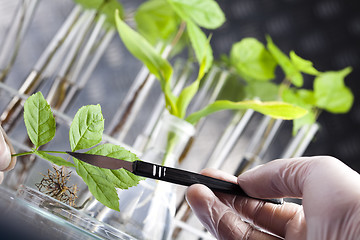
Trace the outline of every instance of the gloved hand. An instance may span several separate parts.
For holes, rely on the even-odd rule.
[[[293,240],[308,239],[324,240],[359,239],[360,235],[360,175],[335,158],[321,156],[292,159],[281,159],[262,165],[244,173],[237,178],[218,170],[205,170],[203,174],[229,181],[239,184],[249,196],[260,198],[276,198],[289,197],[302,198],[302,205],[291,203],[285,203],[281,206],[248,198],[217,193],[216,195],[206,187],[198,184],[190,187],[187,192],[187,199],[193,211],[208,230],[218,239],[289,239]]]
[[[11,154],[15,152],[6,134],[0,125],[0,183],[2,183],[4,175],[3,171],[7,171],[13,169],[15,165],[16,161],[16,157],[12,157]]]

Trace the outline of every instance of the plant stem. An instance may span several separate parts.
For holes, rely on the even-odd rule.
[[[322,111],[322,109],[316,108],[314,109],[315,121],[316,123]]]
[[[65,151],[54,151],[42,150],[38,150],[38,152],[49,153],[54,153],[67,154]]]
[[[14,154],[10,155],[13,157],[22,156],[29,155],[33,154],[33,151],[28,151],[30,152],[26,152]]]
[[[10,156],[14,157],[21,156],[30,155],[34,153],[34,151],[27,151],[29,152],[25,152],[13,154]],[[68,154],[64,151],[57,151],[39,150],[37,152],[49,153],[53,153]]]
[[[279,88],[278,94],[278,98],[282,99],[281,98],[282,94],[284,90],[288,89],[291,85],[291,82],[289,78],[287,77],[285,77],[282,81]]]
[[[171,43],[171,46],[174,47],[180,39],[183,34],[184,31],[186,26],[186,22],[184,21],[182,21],[180,25],[179,29]]]
[[[172,132],[169,132],[168,135],[167,142],[166,151],[162,160],[162,164],[160,165],[165,165],[168,158],[171,157],[172,153],[173,150],[176,145],[177,141],[177,137],[176,133]]]

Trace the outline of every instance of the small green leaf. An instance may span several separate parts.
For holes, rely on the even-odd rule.
[[[115,27],[115,11],[118,11],[121,18],[122,20],[124,17],[124,11],[123,7],[119,2],[118,0],[105,0],[104,3],[105,4],[101,7],[100,12],[106,15],[106,21],[110,26]]]
[[[213,60],[213,54],[212,49],[210,45],[209,40],[204,33],[200,28],[190,21],[188,22],[187,23],[187,32],[188,34],[197,59],[202,68],[199,72],[199,78],[201,79],[206,72],[208,71],[212,64]]]
[[[225,21],[225,16],[223,12],[215,0],[168,0],[172,7],[183,20],[187,21],[192,20],[198,25],[205,28],[210,29],[214,29],[220,27]]]
[[[89,105],[80,108],[76,114],[71,124],[69,134],[71,150],[74,151],[81,149],[84,149],[92,147],[101,142],[104,128],[104,120],[102,114],[100,105]]]
[[[271,82],[267,82],[251,81],[253,82],[248,82],[246,86],[245,87],[246,98],[249,99],[253,99],[258,98],[262,101],[272,101],[277,99],[278,98],[279,86]]]
[[[198,90],[200,82],[200,80],[198,77],[193,83],[182,90],[180,94],[176,103],[176,104],[178,111],[178,115],[175,115],[178,117],[182,119],[185,117],[187,108],[191,101],[194,96]]]
[[[49,104],[45,100],[41,92],[37,92],[29,97],[26,101],[24,105],[24,120],[28,135],[31,141],[35,146],[36,148],[49,142],[55,135],[56,127],[56,123]]]
[[[316,77],[314,81],[314,89],[316,101],[316,106],[326,110],[333,113],[345,113],[349,111],[353,103],[354,97],[350,89],[345,86],[344,79],[352,70],[350,67],[348,67],[339,71],[331,71],[323,73]]]
[[[208,70],[212,64],[213,59],[212,50],[210,46],[209,41],[206,37],[204,33],[194,24],[188,21],[188,32],[199,63],[200,64],[199,71],[197,78],[193,83],[182,90],[177,100],[176,105],[178,111],[176,116],[182,119],[185,117],[187,109],[191,101],[197,92],[199,88],[200,82],[205,74]]]
[[[34,151],[34,153],[40,157],[53,163],[59,166],[75,167],[76,166],[72,163],[63,159],[63,158],[56,156],[51,155],[46,153],[42,151]]]
[[[315,93],[313,91],[305,89],[298,89],[296,92],[297,95],[307,104],[311,106],[315,106],[316,102]]]
[[[176,104],[178,111],[178,115],[175,115],[178,117],[182,119],[185,117],[187,108],[194,95],[195,95],[198,89],[199,85],[199,81],[197,80],[190,85],[184,89],[183,89],[178,98],[178,100]]]
[[[287,120],[298,118],[306,114],[307,110],[290,104],[288,103],[272,101],[273,102],[263,102],[255,100],[253,101],[249,101],[233,102],[225,100],[218,100],[199,111],[192,114],[187,117],[185,120],[193,124],[194,124],[201,119],[201,118],[218,111],[230,109],[237,110],[248,109],[252,109],[256,111],[274,118],[279,118]]]
[[[315,123],[316,119],[315,115],[312,109],[313,109],[314,104],[314,94],[312,91],[308,90],[302,89],[295,91],[292,89],[284,89],[282,96],[283,101],[290,103],[308,110],[307,114],[299,118],[293,120],[293,135],[295,135],[302,126]]]
[[[289,89],[284,89],[281,96],[283,101],[288,103],[302,107],[308,108],[310,106],[304,100],[295,93],[295,90],[288,88]]]
[[[171,35],[177,32],[177,29],[180,23],[180,20],[177,15],[172,9],[169,4],[166,0],[151,0],[147,1],[140,5],[136,12],[135,16],[135,20],[137,24],[137,28],[140,33],[147,38],[150,42],[154,44],[161,40],[168,40]]]
[[[344,88],[338,89],[330,94],[328,92],[324,91],[317,91],[317,106],[326,110],[333,113],[344,113],[348,112],[351,108],[353,103],[354,97],[350,89],[346,87],[342,87]]]
[[[290,57],[291,61],[299,71],[306,73],[310,75],[314,75],[315,76],[319,74],[319,70],[318,72],[313,66],[313,64],[311,61],[307,60],[304,59],[300,57],[293,51],[290,52]]]
[[[104,0],[74,0],[74,2],[80,5],[85,8],[92,9],[97,9],[103,4]]]
[[[76,170],[78,174],[82,178],[92,194],[97,200],[106,206],[112,209],[119,211],[119,200],[118,195],[116,189],[112,183],[110,183],[106,177],[100,169],[100,168],[96,169],[96,168],[90,165],[80,161],[73,158],[76,166]]]
[[[76,170],[78,174],[84,181],[88,186],[90,191],[96,199],[106,206],[112,209],[119,211],[119,201],[117,193],[116,188],[126,189],[133,186],[137,185],[142,178],[139,177],[123,169],[119,170],[114,170],[99,168],[73,158],[76,166]],[[94,147],[86,153],[107,156],[115,158],[130,161],[134,161],[139,159],[136,156],[136,155],[119,146],[111,144],[105,144]]]
[[[285,74],[286,78],[288,78],[291,82],[293,84],[298,87],[301,87],[303,84],[303,77],[302,75],[287,56],[274,44],[270,36],[266,36],[267,42],[267,47],[270,52],[272,55],[276,60],[281,67]]]
[[[275,70],[277,63],[271,55],[265,48],[263,44],[257,40],[253,38],[245,38],[239,42],[235,43],[232,47],[230,54],[230,59],[232,66],[234,66],[238,73],[247,80],[255,80],[266,81],[275,78]]]

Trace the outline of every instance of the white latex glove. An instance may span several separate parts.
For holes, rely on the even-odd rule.
[[[246,172],[237,178],[217,170],[205,170],[203,174],[240,184],[248,195],[258,198],[271,198],[294,197],[303,199],[302,206],[292,203],[285,203],[281,206],[248,198],[223,194],[215,194],[206,187],[198,184],[190,187],[187,192],[187,200],[194,212],[206,228],[218,239],[283,239],[298,240],[302,239],[321,240],[360,239],[360,175],[335,158],[322,156],[316,157],[276,160]],[[259,229],[265,229],[268,233]]]
[[[0,125],[0,183],[2,183],[4,175],[4,171],[7,171],[13,169],[15,165],[16,161],[16,157],[11,157],[11,154],[15,152],[6,134]]]

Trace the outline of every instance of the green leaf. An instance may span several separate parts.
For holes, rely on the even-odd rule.
[[[315,93],[313,91],[305,89],[298,89],[296,92],[297,95],[307,104],[311,106],[315,106],[316,102]]]
[[[202,79],[197,78],[193,83],[182,90],[177,100],[176,104],[178,111],[178,115],[175,115],[178,117],[182,119],[185,117],[187,108],[194,96],[197,92],[199,87],[200,81]]]
[[[315,69],[312,62],[308,60],[306,60],[300,57],[293,51],[290,52],[290,57],[291,61],[296,68],[300,71],[306,73],[310,75],[314,75],[315,76],[319,74],[320,72]]]
[[[92,147],[101,142],[104,128],[104,120],[102,114],[100,105],[87,105],[89,106],[84,106],[79,109],[74,118],[71,124],[69,134],[70,142],[70,146],[73,151],[84,149]]]
[[[312,109],[313,109],[314,104],[314,92],[313,92],[309,90],[302,89],[295,91],[292,89],[284,89],[282,96],[283,101],[290,103],[308,110],[307,114],[299,118],[293,120],[293,135],[295,135],[302,126],[315,123],[316,119],[315,115]]]
[[[303,99],[296,94],[295,90],[294,90],[290,88],[286,89],[283,89],[282,96],[281,96],[283,101],[291,104],[299,106],[304,108],[308,108],[310,105],[306,103]]]
[[[267,41],[267,47],[270,52],[272,55],[276,60],[281,67],[285,74],[286,78],[288,78],[291,82],[293,84],[298,87],[301,87],[303,84],[303,77],[302,75],[287,56],[275,45],[269,35],[266,37]]]
[[[314,81],[314,89],[316,101],[316,106],[326,110],[333,113],[345,113],[349,111],[353,103],[354,97],[350,89],[345,86],[344,79],[352,70],[350,67],[348,67],[339,71],[331,71],[323,73],[316,77]]]
[[[101,7],[100,12],[106,15],[106,22],[111,26],[115,27],[115,11],[118,11],[121,18],[122,20],[124,17],[124,11],[123,7],[119,2],[118,0],[106,0],[104,5]]]
[[[201,67],[200,69],[198,78],[202,78],[204,74],[208,71],[212,64],[213,60],[213,54],[212,49],[210,45],[209,40],[204,33],[200,28],[190,21],[188,22],[187,23],[187,32],[189,36],[192,46],[195,52],[196,57]]]
[[[132,162],[136,160],[141,160],[137,156],[124,148],[120,146],[108,143],[97,146],[93,148],[86,153],[90,154],[101,155]],[[123,169],[116,170],[104,169],[100,169],[105,173],[108,180],[112,182],[117,188],[123,189],[127,189],[138,184],[140,180],[144,179],[144,178],[137,176],[132,173],[128,171]]]
[[[192,20],[198,25],[205,28],[210,29],[214,29],[220,27],[225,21],[225,16],[223,12],[215,0],[168,0],[172,7],[183,20],[187,21]]]
[[[49,142],[55,136],[56,126],[55,119],[52,113],[50,106],[46,101],[43,96],[41,92],[37,92],[29,97],[26,101],[24,105],[24,120],[28,135],[31,141],[35,146],[36,148]]]
[[[103,4],[104,0],[74,0],[74,2],[80,5],[85,8],[92,9],[97,9]]]
[[[175,105],[176,101],[176,97],[172,94],[170,85],[170,81],[172,74],[173,69],[170,64],[167,60],[162,58],[160,54],[155,51],[155,50],[146,39],[123,22],[118,14],[116,14],[115,17],[117,29],[122,40],[127,48],[131,54],[137,58],[146,65],[150,72],[155,75],[160,82],[160,84],[165,96],[166,107],[172,112],[176,112],[176,108]]]
[[[200,81],[198,78],[197,80],[193,82],[193,83],[182,90],[179,96],[176,104],[178,111],[178,115],[175,115],[178,117],[182,119],[185,117],[187,108],[194,95],[195,95],[199,87],[199,83]]]
[[[135,20],[137,24],[137,28],[139,32],[149,40],[153,44],[158,43],[159,39],[164,40],[168,40],[171,35],[177,32],[177,29],[180,23],[180,20],[177,15],[172,9],[169,4],[166,0],[151,0],[147,1],[140,5],[136,12],[135,16]]]
[[[253,38],[245,38],[239,42],[235,43],[232,47],[230,54],[230,59],[232,66],[234,66],[238,73],[247,80],[255,80],[266,81],[275,78],[275,70],[277,63],[271,55],[265,48],[263,44],[257,40]]]
[[[119,170],[114,170],[99,168],[73,158],[76,166],[76,170],[78,174],[84,181],[88,186],[90,191],[96,199],[106,206],[112,209],[119,211],[119,199],[116,190],[116,188],[126,189],[133,186],[137,185],[142,178],[139,177],[123,169]],[[139,159],[136,156],[136,155],[119,146],[111,144],[105,144],[94,147],[86,153],[107,156],[128,161],[134,161]]]
[[[94,167],[90,165],[80,161],[73,158],[76,166],[76,170],[78,175],[82,178],[88,187],[93,196],[100,202],[106,206],[112,209],[119,211],[119,200],[116,189],[112,183],[110,183],[101,170]]]
[[[267,82],[251,81],[253,82],[248,82],[246,86],[245,87],[246,98],[249,99],[253,99],[258,98],[262,101],[272,101],[277,99],[278,97],[279,87],[275,84],[271,82]]]
[[[46,153],[42,151],[34,151],[34,153],[40,157],[53,163],[59,166],[75,167],[76,166],[72,163],[63,159],[63,158],[56,156],[51,155]]]
[[[273,102],[263,102],[255,100],[253,101],[249,101],[233,102],[225,100],[218,100],[199,111],[192,114],[187,117],[185,120],[193,124],[194,124],[201,119],[201,118],[218,111],[229,109],[237,110],[248,109],[252,109],[256,111],[274,118],[279,118],[289,120],[301,117],[307,113],[307,110],[290,104],[288,103],[272,101]]]
[[[188,33],[200,65],[198,74],[197,78],[193,83],[182,90],[177,100],[176,105],[178,111],[176,116],[182,119],[185,117],[188,106],[193,98],[197,92],[199,88],[200,83],[203,77],[210,67],[211,67],[213,59],[212,50],[210,46],[209,41],[199,27],[192,23],[188,21]]]

